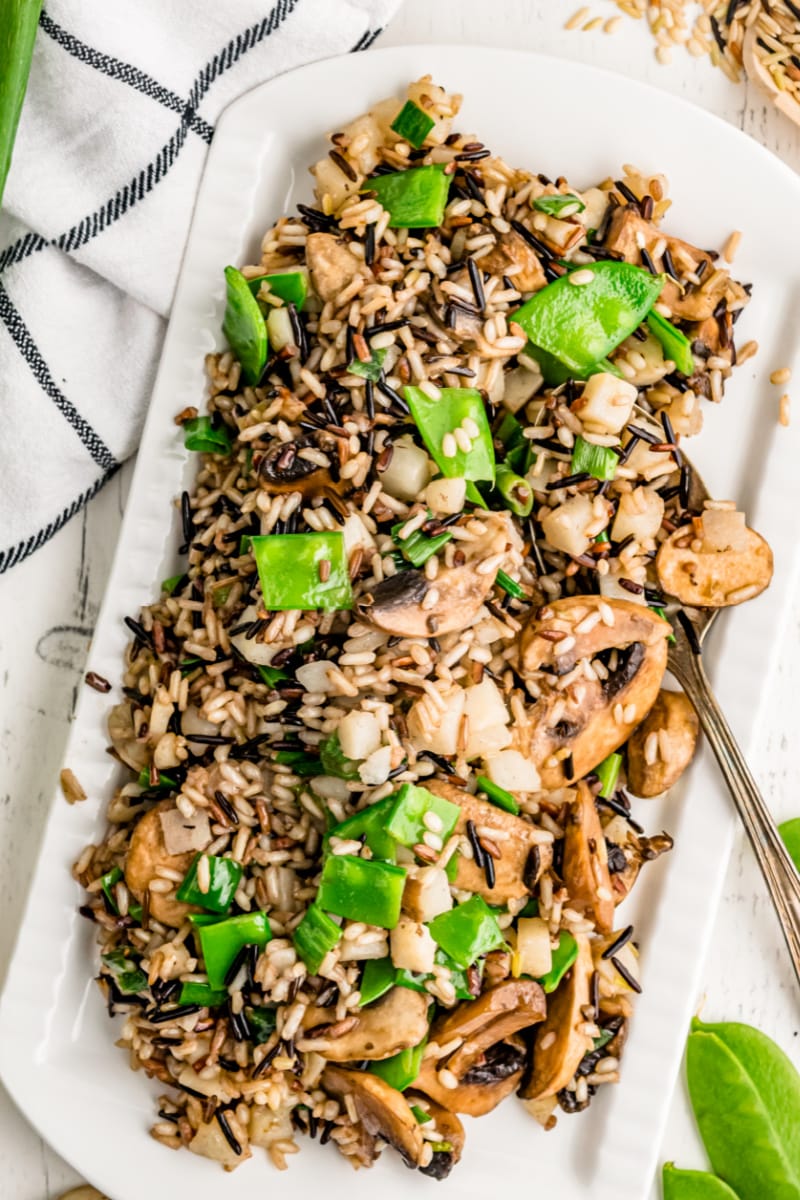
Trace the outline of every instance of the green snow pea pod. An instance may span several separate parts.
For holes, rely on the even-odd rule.
[[[10,165],[17,126],[25,95],[41,7],[41,0],[6,0],[0,8],[0,201]]]
[[[663,1168],[662,1177],[663,1200],[737,1200],[736,1194],[721,1180],[712,1174],[701,1171],[679,1169],[671,1163],[666,1163]]]
[[[652,312],[646,317],[646,322],[650,330],[660,343],[666,359],[671,359],[675,364],[678,371],[687,376],[691,376],[694,372],[695,365],[691,349],[691,342],[684,333],[663,316],[656,312]]]
[[[781,823],[778,827],[778,831],[795,866],[800,872],[800,818],[794,818]]]
[[[276,610],[298,609],[305,610],[321,609],[326,610],[348,609],[352,607],[352,593],[342,534],[338,531],[285,534],[270,534],[250,537],[250,545],[258,570],[264,602],[267,609]]]
[[[263,283],[267,284],[269,291],[281,299],[287,304],[294,304],[298,311],[302,310],[307,297],[308,285],[308,273],[306,269],[300,270],[287,270],[258,276],[247,280],[247,285],[253,296],[257,297]]]
[[[800,1200],[800,1075],[780,1048],[760,1031],[740,1023],[705,1024],[695,1018],[687,1045],[687,1082],[697,1124],[714,1171],[744,1200]]]
[[[258,383],[267,360],[268,343],[265,319],[245,277],[235,267],[229,266],[224,270],[227,292],[227,303],[222,329],[234,354],[241,364],[242,373],[247,383],[254,386]]]
[[[435,164],[382,175],[367,180],[363,190],[374,191],[380,204],[390,215],[389,226],[395,228],[432,228],[441,225],[444,215],[450,183],[450,176],[445,174],[443,164]]]
[[[465,388],[442,388],[439,400],[433,400],[417,386],[405,386],[404,395],[425,444],[441,473],[447,478],[462,477],[469,481],[486,481],[495,483],[495,457],[492,437],[481,395],[477,389]],[[467,435],[470,445],[468,450],[461,449],[455,438],[456,428],[461,428]]]

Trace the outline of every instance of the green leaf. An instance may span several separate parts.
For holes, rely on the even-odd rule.
[[[687,376],[694,375],[695,365],[691,349],[691,342],[685,334],[662,315],[656,312],[650,312],[646,319],[647,324],[653,334],[661,344],[665,358],[674,361],[677,371]]]
[[[319,744],[320,762],[322,769],[322,773],[346,780],[354,780],[359,778],[358,769],[358,762],[349,758],[343,754],[338,734],[334,732],[326,738]]]
[[[164,592],[167,596],[172,595],[179,583],[186,578],[185,573],[181,573],[164,580],[161,585],[162,592]]]
[[[185,422],[182,427],[184,436],[184,444],[187,449],[193,452],[220,454],[230,454],[232,446],[230,434],[226,427],[208,416],[201,416]]]
[[[619,455],[610,447],[600,446],[590,442],[578,435],[575,440],[571,464],[571,472],[576,473],[586,472],[600,481],[614,480],[619,462]]]
[[[362,190],[375,192],[379,203],[390,215],[389,225],[393,228],[434,228],[441,225],[444,215],[450,183],[450,176],[445,174],[444,164],[435,164],[372,177],[366,181]]]
[[[738,1200],[737,1196],[722,1180],[707,1172],[680,1169],[667,1162],[663,1167],[662,1178],[663,1200]]]
[[[308,288],[308,272],[304,270],[290,270],[261,275],[247,280],[247,284],[253,296],[257,297],[262,285],[266,282],[270,292],[288,304],[294,304],[298,311],[302,310],[306,301]]]
[[[25,95],[41,7],[41,0],[4,0],[0,10],[0,203],[10,166],[17,127]]]
[[[356,359],[350,362],[347,368],[348,373],[375,382],[379,380],[382,372],[382,365],[387,353],[385,348],[371,350],[371,359],[367,363]]]
[[[117,988],[124,994],[138,994],[147,989],[148,985],[148,978],[138,966],[138,959],[131,950],[120,948],[102,955],[102,960],[114,978]]]
[[[514,580],[503,571],[498,570],[495,582],[500,587],[508,594],[517,599],[524,600],[528,599],[527,594],[521,584]]]
[[[264,683],[273,689],[278,682],[289,680],[291,676],[281,669],[262,665],[258,665],[257,669]]]
[[[477,789],[486,794],[488,800],[500,808],[515,815],[520,811],[518,803],[512,794],[484,776],[477,776]]]

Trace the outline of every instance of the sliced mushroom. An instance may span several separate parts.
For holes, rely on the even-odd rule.
[[[564,883],[570,898],[570,907],[591,917],[599,930],[606,932],[613,926],[614,898],[610,878],[606,843],[592,792],[585,781],[578,783],[576,799],[570,804],[566,815],[562,871]]]
[[[464,564],[440,570],[435,580],[429,580],[423,571],[412,569],[401,571],[378,584],[357,606],[359,616],[377,628],[396,636],[428,638],[467,628],[473,624],[493,587],[498,569],[503,566],[503,560],[495,561],[518,541],[506,513],[491,513],[482,519],[487,532],[473,543],[462,543],[470,556]]]
[[[650,713],[634,732],[627,744],[627,783],[635,795],[646,798],[660,795],[675,784],[694,756],[699,733],[699,722],[695,709],[684,693],[662,689]]]
[[[410,1104],[422,1104],[431,1118],[437,1132],[437,1143],[449,1143],[450,1150],[441,1149],[435,1150],[429,1165],[420,1168],[421,1173],[441,1181],[447,1177],[455,1164],[460,1160],[463,1150],[465,1138],[463,1125],[458,1116],[429,1098],[415,1092],[405,1092]]]
[[[385,1059],[400,1051],[418,1045],[428,1033],[428,995],[396,986],[377,1002],[359,1011],[357,1024],[324,1045],[324,1038],[315,1044],[316,1052],[329,1061],[342,1062]]]
[[[592,1048],[592,1039],[578,1027],[586,1022],[582,1009],[590,1004],[590,989],[594,966],[590,944],[584,935],[576,935],[578,954],[573,967],[549,1000],[547,1017],[537,1030],[530,1076],[518,1094],[525,1100],[537,1099],[555,1094],[567,1085],[573,1077],[585,1053]]]
[[[461,811],[455,831],[466,836],[468,821],[486,830],[497,830],[498,835],[491,847],[500,853],[493,860],[495,878],[494,887],[488,888],[485,871],[474,860],[461,855],[458,860],[455,887],[479,894],[490,904],[503,904],[529,896],[542,872],[552,863],[552,844],[541,842],[540,831],[527,821],[481,799],[450,783],[438,779],[425,782],[428,790],[460,806]]]
[[[125,864],[125,882],[137,901],[142,902],[151,882],[160,877],[158,873],[159,868],[168,868],[184,877],[194,858],[194,852],[169,854],[165,842],[161,816],[174,808],[174,800],[164,800],[143,815],[134,828]],[[179,927],[188,914],[196,909],[175,899],[172,895],[154,891],[149,891],[150,914],[157,920],[171,927]]]
[[[348,1095],[354,1104],[359,1120],[369,1135],[381,1138],[396,1149],[408,1167],[418,1166],[422,1157],[424,1142],[420,1126],[403,1094],[378,1077],[367,1072],[349,1070],[329,1065],[325,1069],[321,1078],[322,1087],[333,1096],[341,1100]]]
[[[497,1043],[486,1052],[483,1063],[475,1066],[453,1086],[445,1086],[438,1077],[436,1062],[431,1058],[424,1060],[415,1087],[450,1111],[475,1117],[484,1115],[492,1110],[514,1091],[522,1078],[527,1058],[525,1043],[519,1036],[513,1036],[504,1041]]]
[[[731,548],[720,551],[706,549],[703,544],[698,551],[691,548],[696,542],[692,526],[684,526],[675,531],[662,543],[656,558],[656,569],[662,589],[686,606],[716,608],[736,605],[759,595],[771,582],[773,571],[773,557],[771,549],[763,537],[750,528],[746,528],[745,548],[741,550]]]
[[[137,773],[149,765],[150,759],[146,738],[140,739],[136,737],[133,720],[132,706],[127,700],[113,706],[108,715],[108,731],[114,751],[119,759]]]
[[[335,301],[340,293],[349,286],[359,273],[362,265],[360,261],[345,244],[330,233],[314,232],[308,235],[306,243],[306,261],[310,271],[312,284],[316,292],[324,302]]]
[[[483,271],[496,275],[508,275],[511,267],[511,278],[515,288],[522,292],[532,292],[544,287],[547,281],[541,262],[533,249],[514,229],[506,233],[501,234],[489,253],[482,257],[480,264]]]
[[[269,447],[258,460],[257,475],[260,487],[270,495],[298,492],[304,497],[317,495],[329,486],[337,490],[339,485],[331,482],[330,470],[301,456],[300,451],[307,448],[319,449],[318,443],[313,437],[304,437],[288,443],[278,441]]]
[[[616,905],[620,904],[631,891],[643,864],[654,860],[672,849],[674,839],[665,832],[650,837],[638,832],[623,816],[614,816],[603,828],[607,848],[609,872]]]
[[[623,743],[655,702],[666,667],[669,624],[650,609],[624,600],[585,595],[560,599],[534,613],[523,632],[520,644],[521,672],[534,675],[540,698],[513,728],[514,746],[538,768],[544,789],[560,788],[583,776]],[[613,648],[617,650],[615,669],[604,668],[605,678],[586,679],[582,673],[562,689],[556,686],[557,680],[572,671],[581,660],[588,660]],[[559,653],[561,644],[569,648]]]

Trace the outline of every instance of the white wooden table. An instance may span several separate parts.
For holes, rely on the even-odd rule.
[[[0,583],[0,656],[3,696],[0,734],[0,982],[10,954],[47,807],[53,791],[91,633],[111,561],[130,474],[130,464],[87,508],[30,560],[15,568]],[[656,64],[650,39],[641,22],[627,21],[615,35],[565,31],[562,25],[583,0],[408,0],[378,44],[457,42],[531,49],[571,59],[600,64],[688,97],[738,126],[800,169],[800,131],[770,111],[754,89],[733,85],[707,62],[677,51],[669,68]],[[739,1019],[757,1024],[798,1060],[799,997],[752,855],[740,839],[733,857],[705,973],[704,1013],[715,1019]],[[760,782],[779,819],[800,813],[800,757],[794,750],[798,710],[796,678],[800,677],[800,598],[796,596],[792,620],[783,635],[785,652],[773,685],[760,762]],[[76,1181],[75,1173],[42,1142],[0,1090],[0,1192],[5,1200],[51,1200]],[[660,1157],[689,1166],[705,1166],[682,1086],[676,1091]],[[617,11],[608,0],[589,0],[593,14],[611,16]]]

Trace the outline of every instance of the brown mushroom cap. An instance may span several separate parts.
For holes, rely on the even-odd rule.
[[[460,1160],[464,1148],[465,1137],[463,1125],[458,1116],[437,1103],[430,1098],[412,1090],[405,1093],[410,1104],[422,1102],[436,1126],[439,1142],[449,1142],[451,1149],[447,1151],[434,1151],[433,1157],[428,1166],[420,1168],[421,1173],[438,1180],[446,1178],[456,1163]]]
[[[609,871],[606,842],[592,792],[586,783],[582,781],[578,784],[576,798],[570,805],[566,816],[562,872],[565,886],[569,894],[570,907],[593,918],[598,929],[604,932],[612,929],[614,913],[614,898]]]
[[[369,1135],[382,1138],[399,1152],[408,1166],[418,1166],[421,1160],[424,1144],[420,1126],[403,1094],[378,1077],[367,1072],[348,1070],[329,1064],[324,1070],[321,1080],[322,1087],[333,1096],[340,1099],[347,1095],[352,1098],[359,1120]]]
[[[750,528],[746,528],[746,547],[742,550],[695,552],[690,548],[694,535],[692,527],[684,526],[673,532],[662,544],[656,557],[656,569],[659,581],[665,592],[687,606],[716,608],[737,605],[760,594],[771,582],[773,571],[773,557],[771,549],[763,537]]]
[[[491,1111],[515,1090],[523,1076],[527,1055],[524,1041],[516,1035],[490,1048],[484,1068],[476,1067],[455,1087],[446,1088],[440,1081],[437,1074],[437,1065],[432,1058],[424,1059],[414,1087],[450,1111],[475,1117],[482,1116]]]
[[[531,1100],[555,1094],[567,1085],[573,1077],[585,1053],[592,1048],[592,1039],[577,1028],[585,1021],[582,1009],[590,1003],[590,986],[594,967],[590,943],[584,935],[576,935],[578,954],[573,967],[549,1000],[547,1017],[537,1030],[530,1076],[518,1093],[524,1100]],[[552,1040],[549,1034],[556,1034]]]
[[[318,495],[325,487],[338,486],[332,484],[329,470],[301,456],[299,450],[317,446],[317,441],[312,437],[304,437],[287,444],[276,440],[258,459],[256,472],[260,488],[271,495],[299,492],[303,497]]]
[[[319,1044],[315,1051],[330,1062],[344,1062],[386,1059],[402,1050],[416,1046],[427,1036],[429,996],[404,987],[394,987],[375,1003],[358,1010],[358,1022],[347,1031],[332,1039],[325,1045]]]
[[[629,788],[636,796],[647,798],[662,794],[675,784],[693,758],[699,734],[699,722],[695,709],[684,693],[662,689],[647,717],[632,735],[627,744],[627,780]],[[654,762],[648,762],[645,753],[646,743],[655,733],[657,754]]]
[[[166,848],[160,814],[175,808],[173,800],[163,800],[143,815],[134,828],[125,863],[125,882],[137,901],[142,902],[151,881],[157,878],[158,867],[166,867],[185,876],[195,856],[194,851],[171,856]],[[172,927],[179,927],[188,914],[198,910],[167,894],[149,892],[150,913],[157,920]]]

